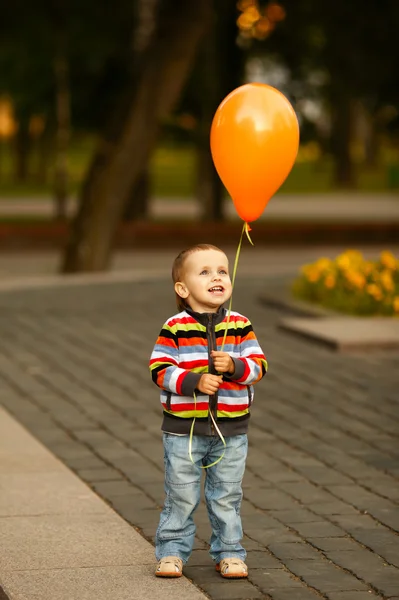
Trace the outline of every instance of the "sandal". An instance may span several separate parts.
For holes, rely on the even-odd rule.
[[[216,566],[216,571],[220,572],[221,576],[225,578],[244,578],[248,577],[248,569],[246,564],[239,558],[225,558],[220,561]]]
[[[155,575],[159,577],[182,577],[183,561],[179,557],[173,556],[167,556],[160,559],[158,563]]]

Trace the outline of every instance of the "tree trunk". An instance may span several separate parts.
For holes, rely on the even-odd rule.
[[[30,152],[31,144],[28,127],[28,123],[22,120],[21,120],[16,134],[14,139],[15,159],[15,165],[14,178],[16,183],[26,182],[28,176],[28,161]]]
[[[213,118],[220,103],[228,93],[242,83],[243,72],[244,68],[243,53],[236,43],[237,33],[237,27],[236,22],[238,14],[236,3],[229,0],[219,0],[216,4],[216,9],[212,28],[209,36],[203,41],[199,58],[198,78],[200,85],[199,93],[200,99],[200,120],[199,133],[197,141],[197,197],[202,208],[202,219],[206,221],[222,221],[224,217],[223,210],[223,201],[225,194],[225,189],[218,175],[213,163],[210,147],[210,131]]]
[[[207,135],[202,137],[197,146],[197,181],[196,190],[197,198],[201,205],[201,217],[203,221],[222,221],[224,217],[223,210],[223,203],[224,187],[220,179],[214,166],[211,154],[209,150],[209,127],[206,131]]]
[[[219,77],[219,57],[217,52],[216,27],[214,22],[210,35],[203,41],[199,56],[199,68],[198,79],[200,83],[200,112],[199,129],[197,139],[196,195],[201,207],[201,217],[203,221],[223,221],[223,194],[224,188],[214,166],[210,149],[210,130],[213,117],[219,103],[222,99],[221,84]]]
[[[45,129],[38,139],[38,152],[37,167],[35,177],[36,182],[43,185],[47,183],[48,179],[48,175],[52,150],[53,142],[52,136],[50,132],[45,127]]]
[[[146,168],[139,177],[130,192],[123,218],[124,221],[133,221],[137,219],[144,219],[148,217],[149,207],[150,178],[148,168]]]
[[[68,167],[68,151],[70,132],[70,105],[68,77],[68,65],[66,56],[59,55],[55,60],[56,100],[56,111],[57,119],[56,142],[55,177],[54,181],[55,211],[57,219],[66,219],[66,205],[68,197],[69,170]]]
[[[68,163],[68,151],[70,135],[70,103],[69,70],[67,47],[68,43],[66,26],[67,18],[67,0],[57,0],[54,6],[54,23],[55,43],[56,49],[54,63],[55,91],[56,95],[56,147],[54,184],[55,206],[55,215],[57,219],[66,219],[66,208],[68,197],[69,172]]]
[[[368,130],[364,144],[365,148],[365,165],[369,168],[374,169],[378,166],[380,151],[380,140],[379,129],[377,121],[375,115],[369,115]]]
[[[355,187],[355,171],[351,153],[352,131],[353,122],[352,115],[352,98],[349,92],[342,87],[336,90],[336,96],[333,105],[332,134],[333,144],[332,144],[335,161],[334,176],[334,182],[338,187],[349,188]]]
[[[114,121],[96,152],[84,184],[78,212],[72,224],[72,229],[62,265],[63,272],[94,271],[104,270],[109,264],[112,242],[130,192],[148,162],[157,137],[159,121],[170,112],[180,93],[192,63],[199,41],[208,25],[212,0],[162,0],[160,12],[157,17],[157,27],[147,50],[143,53],[140,72],[136,81],[136,85],[124,102],[124,107],[118,107],[117,113],[121,118]]]

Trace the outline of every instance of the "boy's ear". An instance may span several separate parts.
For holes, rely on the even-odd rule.
[[[184,283],[180,282],[176,282],[174,286],[175,291],[179,297],[180,296],[182,298],[187,298],[189,294],[189,293]]]

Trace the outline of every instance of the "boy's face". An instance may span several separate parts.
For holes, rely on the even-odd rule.
[[[216,312],[221,305],[231,298],[232,290],[232,286],[228,269],[228,261],[226,256],[223,252],[210,249],[197,251],[189,255],[186,259],[183,266],[183,273],[180,281],[175,283],[175,290],[178,295],[185,299],[193,311],[198,312]]]

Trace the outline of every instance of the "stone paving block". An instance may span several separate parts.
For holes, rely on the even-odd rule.
[[[277,484],[280,482],[293,482],[302,481],[303,477],[298,473],[287,467],[282,467],[277,470],[275,470],[264,472],[262,470],[262,478],[264,482],[268,482],[271,484]]]
[[[91,428],[89,429],[82,429],[75,432],[74,437],[78,440],[82,442],[87,443],[93,447],[110,444],[112,446],[115,442],[115,438],[107,432],[103,430],[96,428]],[[120,447],[120,444],[117,445]]]
[[[149,462],[147,458],[140,455],[138,451],[125,447],[124,449],[124,453],[120,456],[111,457],[109,460],[113,465],[117,469],[126,474],[127,473],[136,467],[139,468],[151,467],[154,468],[154,465]],[[160,465],[158,472],[162,474],[163,470]]]
[[[337,499],[332,502],[314,503],[311,504],[311,509],[318,515],[324,515],[327,517],[330,515],[356,515],[360,514],[358,510],[351,505]]]
[[[263,548],[262,550],[249,550],[246,544],[244,543],[245,548],[248,552],[246,562],[248,565],[249,569],[278,569],[283,567],[282,563]]]
[[[348,573],[342,570],[325,560],[314,561],[298,560],[287,560],[286,564],[289,570],[302,579],[310,586],[313,587],[322,594],[326,594],[333,591],[366,591],[369,589],[367,585]]]
[[[310,511],[305,508],[300,507],[296,510],[271,510],[267,513],[282,523],[290,526],[296,523],[305,523],[316,522],[320,520],[319,516]],[[312,511],[314,506],[312,505]]]
[[[205,541],[199,538],[197,534],[195,538],[193,550],[207,550],[207,552],[209,548],[209,544]]]
[[[36,430],[36,437],[39,439],[48,447],[52,444],[61,443],[69,443],[73,439],[70,434],[62,428],[50,418],[46,422],[45,418],[39,427]]]
[[[113,464],[119,470],[124,471],[119,465],[121,463],[127,464],[128,461],[130,461],[130,469],[134,463],[135,460],[140,460],[140,458],[135,451],[127,447],[119,441],[116,441],[111,444],[105,445],[97,445],[93,447],[97,455],[99,456],[109,463]]]
[[[2,404],[9,412],[17,417],[20,422],[24,424],[28,428],[35,428],[41,421],[43,416],[46,417],[46,416],[42,409],[36,406],[28,399],[22,396],[16,397],[11,397],[8,395],[1,399]]]
[[[389,563],[399,568],[398,536],[389,530],[379,531],[381,530],[374,530],[360,529],[352,532],[353,537],[362,544],[383,558]]]
[[[373,492],[379,495],[397,502],[399,499],[399,482],[394,479],[395,478],[389,476],[383,477],[379,475],[372,478],[362,478],[359,482],[363,487],[367,488]]]
[[[121,504],[116,500],[112,507],[127,521],[133,525],[142,529],[145,529],[150,532],[152,538],[155,534],[156,530],[158,526],[160,514],[160,508],[150,504],[146,507],[140,506],[135,506],[134,502],[129,505],[125,504]]]
[[[143,487],[147,484],[153,484],[163,480],[163,474],[161,470],[157,468],[150,464],[145,466],[141,466],[133,464],[129,469],[124,469],[123,472],[126,477],[133,482],[135,482],[138,486]]]
[[[233,581],[220,581],[221,577],[217,574],[218,580],[213,580],[202,579],[202,575],[198,571],[200,567],[186,568],[188,577],[198,582],[198,585],[212,598],[217,598],[220,600],[244,600],[259,600],[265,598],[264,594],[248,581],[237,580]]]
[[[380,506],[393,507],[392,503],[387,500],[382,499],[381,496],[368,491],[364,488],[358,485],[344,486],[336,486],[326,485],[327,488],[331,493],[359,509],[362,510],[366,509],[370,506],[377,504]]]
[[[95,482],[110,481],[119,480],[124,477],[117,471],[109,467],[104,468],[86,469],[81,469],[76,472],[84,481],[91,482]]]
[[[332,551],[327,553],[328,557],[336,564],[354,573],[357,577],[370,584],[382,594],[388,596],[399,592],[399,575],[398,570],[390,566],[386,563],[378,556],[363,548],[357,550],[348,552],[342,552]]]
[[[142,486],[142,488],[146,495],[150,497],[154,502],[160,506],[163,506],[165,498],[164,485],[163,480],[153,483],[147,483]]]
[[[245,526],[244,528],[244,533],[242,543],[244,547],[247,551],[259,551],[264,552],[265,550],[265,545],[258,542],[253,539],[248,537],[245,532]]]
[[[368,514],[357,512],[356,514],[348,515],[331,515],[329,519],[346,531],[351,532],[364,529],[369,530],[373,530],[377,529],[380,531],[384,531],[384,526],[381,525],[374,519]]]
[[[376,595],[371,589],[366,592],[358,592],[354,591],[350,592],[334,592],[326,594],[330,600],[368,600],[372,599],[377,600],[382,600],[382,596]]]
[[[129,482],[124,479],[123,480],[113,481],[106,481],[92,482],[91,487],[100,495],[112,499],[119,497],[124,501],[128,501],[131,497],[141,497],[146,498],[146,496],[133,485]]]
[[[298,467],[301,473],[310,481],[315,484],[322,486],[329,484],[331,485],[340,484],[351,484],[352,480],[346,476],[334,470],[323,465],[324,466],[308,467]]]
[[[386,508],[380,508],[376,506],[369,511],[372,516],[380,522],[397,532],[399,532],[399,510],[397,507],[388,509]]]
[[[241,512],[245,528],[252,529],[256,527],[264,529],[280,529],[281,531],[285,531],[286,527],[277,520],[267,514],[263,513],[259,511],[253,512],[248,513],[245,506],[244,506]]]
[[[340,537],[336,538],[308,538],[308,542],[317,548],[318,548],[327,554],[332,551],[333,552],[338,552],[355,551],[361,549],[362,547],[359,543],[349,537]]]
[[[285,543],[276,541],[269,544],[268,549],[283,562],[289,559],[319,560],[320,560],[321,556],[320,552],[319,552],[311,546],[300,541],[296,543]]]
[[[93,455],[90,455],[86,457],[67,458],[64,462],[68,465],[68,467],[76,471],[80,469],[99,469],[107,467],[106,463],[98,457]],[[52,446],[49,447],[52,449]]]
[[[192,567],[196,566],[201,566],[214,569],[214,563],[209,554],[208,550],[199,549],[201,550],[193,550],[188,563],[188,566]]]
[[[296,589],[288,588],[276,588],[278,589],[273,589],[270,593],[271,598],[274,600],[320,600],[320,595],[316,592],[309,588]]]
[[[334,498],[327,492],[325,492],[318,487],[310,483],[306,482],[304,483],[280,483],[278,488],[280,488],[301,502],[306,505],[314,503],[331,502]]]
[[[258,508],[265,510],[270,509],[279,509],[284,510],[295,509],[296,505],[294,500],[287,494],[283,491],[274,489],[258,487],[257,489],[247,489],[245,494],[246,498]]]
[[[140,456],[146,458],[157,465],[159,465],[160,470],[163,470],[163,465],[164,453],[161,436],[160,432],[157,432],[157,437],[154,439],[149,432],[142,432],[143,436],[139,436],[135,428],[133,434],[127,442],[128,446],[134,448]]]
[[[306,538],[315,538],[320,537],[324,538],[329,537],[341,537],[345,536],[345,531],[338,527],[337,527],[326,521],[319,521],[321,522],[301,523],[292,524],[292,528],[296,530],[302,537]]]
[[[249,579],[266,594],[271,594],[276,590],[282,589],[286,590],[288,589],[300,591],[309,589],[304,582],[300,581],[294,574],[289,572],[286,568],[274,569],[268,568],[270,569],[252,569],[249,575]]]
[[[250,538],[263,545],[267,547],[274,541],[285,542],[290,542],[295,543],[302,540],[299,536],[294,534],[291,530],[287,528],[286,530],[276,529],[263,530],[261,529],[253,529],[245,528],[245,534]]]
[[[63,460],[78,459],[90,459],[93,455],[89,448],[73,440],[72,441],[57,443],[53,443],[51,448],[54,453]]]
[[[373,478],[381,473],[381,471],[374,467],[365,463],[365,462],[353,457],[348,455],[342,454],[339,460],[335,463],[335,467],[339,469],[339,471],[346,474],[355,480],[357,479],[361,479],[364,477],[369,477]]]

